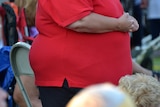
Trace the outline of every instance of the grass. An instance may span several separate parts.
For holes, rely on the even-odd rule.
[[[160,71],[160,56],[156,57],[154,57],[153,60],[153,70]]]

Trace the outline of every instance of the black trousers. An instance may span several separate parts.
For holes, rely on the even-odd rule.
[[[62,87],[39,87],[40,94],[40,98],[42,102],[43,107],[65,107],[66,105],[73,96],[78,93],[81,89],[82,88],[70,88],[68,87],[68,83],[66,79],[65,79]]]

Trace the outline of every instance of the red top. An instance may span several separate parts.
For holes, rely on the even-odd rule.
[[[132,66],[130,50],[130,36],[126,33],[118,32],[114,32],[98,34],[78,33],[74,31],[66,29],[65,26],[70,24],[93,12],[99,13],[108,16],[112,16],[118,18],[123,14],[123,9],[121,5],[119,0],[38,0],[38,9],[36,17],[36,25],[40,33],[34,41],[31,48],[30,53],[30,62],[33,69],[35,73],[36,81],[36,85],[41,86],[61,86],[65,77],[68,81],[70,87],[84,87],[92,84],[104,82],[109,82],[117,84],[120,77],[127,74],[131,74],[132,70]]]

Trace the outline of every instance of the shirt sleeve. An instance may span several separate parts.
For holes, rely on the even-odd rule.
[[[59,25],[64,27],[84,17],[85,16],[86,16],[91,13],[92,10],[93,12],[93,5],[92,0],[48,0],[46,1],[50,1],[48,5],[46,5],[48,9],[47,9],[49,14],[54,21]]]

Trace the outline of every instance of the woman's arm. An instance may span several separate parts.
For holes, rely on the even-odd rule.
[[[96,13],[92,13],[87,16],[73,23],[66,27],[68,28],[75,31],[79,32],[96,33],[102,33],[114,31],[131,32],[136,31],[139,27],[139,26],[136,20],[131,16],[127,13],[124,13],[120,18],[116,18],[104,16]]]
[[[132,59],[133,72],[134,73],[142,73],[152,76],[152,71],[141,66],[134,61]]]

